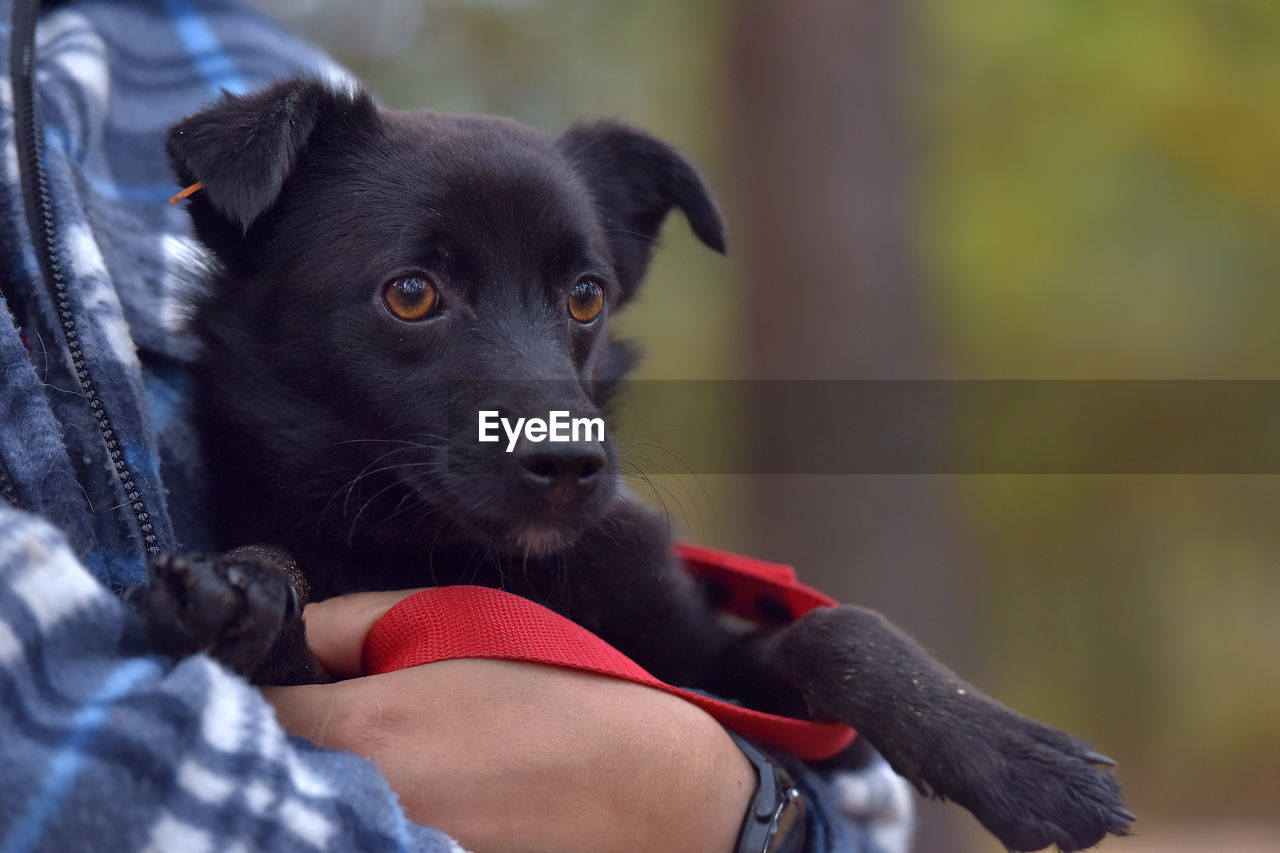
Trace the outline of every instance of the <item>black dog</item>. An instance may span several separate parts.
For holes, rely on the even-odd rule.
[[[608,336],[609,317],[636,294],[663,218],[679,207],[704,245],[724,251],[721,220],[701,177],[673,148],[612,121],[576,126],[555,140],[505,119],[379,111],[364,93],[340,93],[301,79],[248,97],[230,97],[172,128],[167,146],[182,184],[203,183],[189,205],[197,232],[221,264],[196,308],[193,325],[205,348],[199,391],[226,547],[264,541],[288,552],[257,547],[214,557],[171,556],[153,564],[151,582],[133,595],[165,650],[177,655],[206,650],[263,684],[321,679],[303,641],[298,598],[323,598],[351,591],[466,582],[500,587],[540,602],[590,629],[668,682],[699,687],[763,709],[852,724],[919,790],[963,804],[1009,848],[1077,850],[1128,828],[1128,815],[1103,757],[1072,736],[1023,718],[960,680],[874,612],[850,606],[819,610],[776,630],[740,636],[719,625],[672,557],[666,523],[618,489],[617,454],[607,435],[564,442],[478,442],[479,411],[512,419],[563,411],[594,418],[633,359],[631,350]]]

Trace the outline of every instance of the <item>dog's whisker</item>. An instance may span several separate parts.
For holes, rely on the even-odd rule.
[[[401,452],[408,449],[402,447],[379,456],[368,464],[359,472],[342,486],[335,490],[329,500],[321,510],[321,515],[326,515],[333,501],[341,494],[345,492],[346,496],[343,502],[342,517],[346,517],[349,513],[349,503],[353,494],[354,490],[369,473],[369,468],[397,452]]]
[[[628,460],[620,460],[619,476],[634,481],[642,482],[652,493],[666,512],[666,498],[670,499],[680,512],[683,528],[687,532],[699,530],[705,521],[699,501],[686,490],[685,495],[691,498],[697,522],[696,526],[679,494],[672,487],[660,482],[636,467]],[[704,488],[702,494],[710,500]]]
[[[352,547],[356,533],[359,527],[360,521],[364,514],[377,500],[382,495],[388,491],[403,485],[398,481],[393,481],[392,483],[379,490],[365,502],[350,524],[347,539],[347,547]]]
[[[658,443],[634,439],[623,442],[618,442],[616,446],[620,454],[626,449],[636,447],[644,447],[660,451],[680,465],[683,469],[682,473],[662,467],[662,473],[674,476],[688,476],[693,477],[695,481],[701,483],[701,479],[697,472],[681,457]],[[645,460],[656,466],[660,464],[645,456]]]
[[[361,444],[391,444],[406,445],[426,450],[434,450],[433,446],[421,442],[408,439],[376,438],[357,438],[337,441],[319,446],[318,449],[325,450]],[[423,433],[422,435],[433,439],[437,439],[441,442],[447,442],[446,437]]]
[[[331,500],[336,499],[337,495],[345,491],[347,496],[343,504],[343,518],[349,514],[349,504],[354,488],[367,478],[388,471],[406,469],[435,464],[430,460],[424,460],[416,462],[410,462],[387,466],[370,471],[371,466],[376,465],[393,454],[415,448],[400,448],[381,455],[369,463],[358,474],[337,490]],[[328,510],[328,503],[324,509]]]
[[[633,464],[626,460],[620,458],[619,465],[619,476],[643,483],[659,504],[660,509],[664,512],[666,511],[658,485],[648,474],[637,468],[623,467]]]
[[[366,533],[371,534],[402,515],[407,511],[414,508],[421,503],[421,499],[412,490],[406,490],[393,510],[369,528]]]

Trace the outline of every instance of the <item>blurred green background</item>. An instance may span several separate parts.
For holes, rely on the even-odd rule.
[[[386,0],[357,4],[320,0],[260,0],[260,5],[331,50],[392,107],[507,114],[554,133],[578,117],[619,116],[679,145],[701,167],[722,198],[732,247],[728,261],[703,250],[674,216],[643,296],[622,319],[624,331],[648,344],[643,376],[669,378],[1280,379],[1280,6],[1272,0],[928,0],[587,2],[583,0]],[[1103,845],[1113,851],[1280,850],[1280,478],[1272,476],[1026,476],[660,477],[652,493],[697,540],[798,564],[803,579],[886,612],[974,681],[1016,708],[1081,734],[1117,760],[1140,837]],[[919,851],[997,850],[958,809],[924,806]],[[1128,440],[1140,444],[1169,426],[1155,416],[1132,424]]]

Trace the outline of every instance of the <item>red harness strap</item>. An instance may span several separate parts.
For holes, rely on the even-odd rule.
[[[568,667],[624,679],[672,693],[702,708],[724,725],[756,741],[783,750],[807,761],[835,756],[852,742],[856,733],[850,727],[801,720],[763,713],[677,688],[660,681],[596,635],[535,602],[496,589],[473,586],[452,586],[427,589],[408,597],[390,609],[372,628],[364,645],[364,672],[374,674],[450,659],[485,658],[525,661]],[[794,619],[817,607],[835,605],[835,600],[798,582],[791,568],[697,546],[677,545],[677,552],[692,575],[711,579],[728,592],[729,598],[721,605],[726,612],[756,620],[762,611],[777,612],[779,602]]]

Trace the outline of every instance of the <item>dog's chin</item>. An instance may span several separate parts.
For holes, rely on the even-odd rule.
[[[452,523],[469,538],[495,551],[520,559],[532,559],[549,557],[574,545],[587,529],[587,524],[548,520],[542,521],[499,522],[491,519],[454,514],[451,518]]]
[[[510,528],[506,533],[507,550],[519,556],[530,558],[537,558],[550,556],[569,547],[579,538],[581,531],[568,531],[553,525],[542,525],[534,523]]]
[[[470,500],[462,499],[433,503],[433,509],[465,538],[494,551],[521,559],[545,558],[570,548],[607,514],[611,501],[603,497],[597,500],[590,500],[572,509],[530,506],[524,503],[514,504],[501,512],[494,501],[470,507]]]

